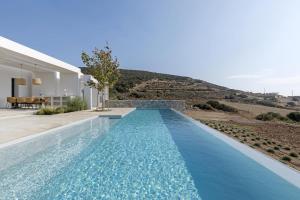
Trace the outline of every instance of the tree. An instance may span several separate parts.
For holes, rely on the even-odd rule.
[[[86,72],[94,77],[98,82],[99,83],[95,83],[91,81],[87,83],[89,87],[92,87],[98,90],[98,97],[101,92],[102,94],[102,110],[104,107],[104,103],[103,95],[104,91],[103,91],[106,84],[108,84],[110,88],[114,86],[114,85],[118,80],[120,76],[118,59],[116,57],[112,58],[112,52],[111,48],[107,45],[104,47],[105,48],[100,50],[96,48],[92,51],[92,56],[89,56],[86,52],[82,52],[81,57],[81,58],[83,62],[86,66]],[[97,97],[97,107],[99,107],[99,102]]]

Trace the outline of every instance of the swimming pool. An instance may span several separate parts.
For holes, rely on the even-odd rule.
[[[211,133],[185,117],[171,110],[154,110],[137,110],[120,119],[97,118],[43,135],[36,138],[0,149],[0,199],[140,199],[238,199],[300,199],[300,189],[296,186],[234,148]]]

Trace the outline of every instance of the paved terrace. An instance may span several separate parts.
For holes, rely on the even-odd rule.
[[[7,143],[17,139],[36,134],[58,127],[66,125],[74,122],[90,118],[96,116],[101,116],[120,117],[124,116],[136,108],[111,108],[111,111],[103,111],[99,112],[93,111],[83,111],[68,113],[53,115],[34,115],[34,111],[22,110],[5,110],[7,109],[0,110],[0,144]]]

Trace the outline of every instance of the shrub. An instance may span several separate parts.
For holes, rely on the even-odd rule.
[[[298,122],[300,122],[300,112],[292,112],[288,114],[287,117],[292,120]]]
[[[257,116],[256,119],[258,120],[267,121],[271,121],[276,119],[277,120],[285,121],[288,119],[282,116],[278,113],[270,112],[267,113],[263,113]]]
[[[293,107],[297,105],[296,104],[295,102],[287,102],[287,106]]]
[[[56,113],[55,109],[50,107],[45,107],[47,108],[42,108],[35,113],[38,115],[51,115],[56,114]]]
[[[208,104],[212,107],[218,110],[221,110],[225,112],[237,112],[237,109],[234,108],[230,106],[223,104],[221,104],[217,101],[208,101],[207,104]]]
[[[67,109],[64,107],[57,107],[55,110],[55,111],[57,114],[62,113],[64,113]]]
[[[66,112],[71,112],[76,111],[85,110],[87,109],[87,105],[85,101],[81,98],[80,97],[76,97],[72,99],[67,102],[67,107],[65,111]]]
[[[288,151],[291,149],[288,147],[286,147],[282,148]]]
[[[266,100],[260,100],[262,101],[257,101],[257,105],[258,104],[271,107],[277,107],[277,105],[276,104]]]
[[[212,106],[208,104],[194,104],[193,106],[194,108],[198,108],[204,110],[213,110]]]
[[[85,101],[83,101],[80,97],[76,97],[67,102],[67,106],[65,107],[60,107],[54,108],[50,107],[42,108],[35,113],[38,115],[50,115],[62,113],[77,111],[83,110],[87,109],[87,105]]]
[[[213,108],[217,108],[215,107],[219,106],[220,103],[218,101],[214,101],[210,100],[212,101],[207,101],[207,104],[211,105]]]
[[[142,93],[133,91],[134,92],[131,92],[129,96],[135,98],[143,98],[144,96]]]
[[[298,157],[298,155],[296,153],[292,152],[289,154],[291,157]]]
[[[291,161],[291,158],[287,156],[285,156],[281,158],[283,159],[281,160],[287,161]]]
[[[275,145],[274,150],[279,150],[279,147],[276,147]]]
[[[267,152],[271,153],[275,153],[276,152],[272,149],[267,149]]]
[[[260,147],[261,145],[259,143],[255,143],[254,146]]]

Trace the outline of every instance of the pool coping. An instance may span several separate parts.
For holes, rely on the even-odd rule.
[[[203,129],[212,135],[221,140],[232,147],[245,155],[255,161],[259,164],[265,167],[274,173],[293,185],[299,188],[300,188],[300,172],[297,170],[261,152],[248,146],[248,145],[241,143],[230,137],[194,119],[176,110],[172,109],[173,111],[182,116],[193,123],[199,127]]]
[[[0,149],[2,149],[16,144],[30,140],[40,136],[53,133],[59,130],[63,129],[89,121],[98,118],[105,118],[120,119],[124,117],[135,110],[136,110],[136,108],[132,108],[129,112],[122,114],[118,114],[114,115],[110,114],[105,115],[107,114],[98,115],[90,117],[67,124],[44,131],[31,135],[30,135],[13,140],[2,144],[0,144]]]

